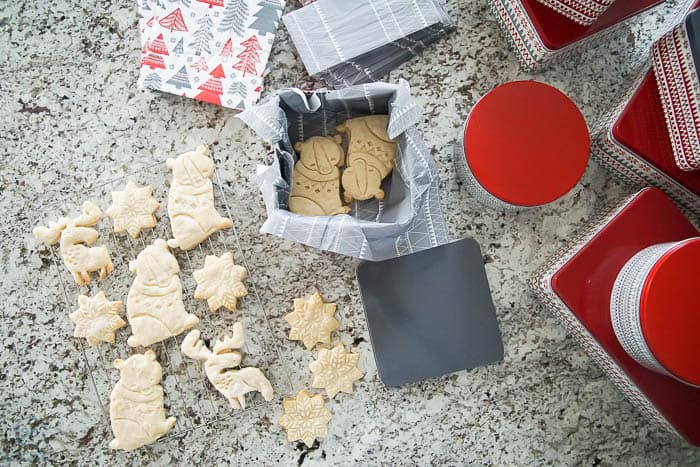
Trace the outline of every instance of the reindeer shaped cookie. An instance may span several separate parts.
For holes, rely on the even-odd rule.
[[[153,442],[168,432],[176,423],[176,417],[165,417],[163,388],[160,384],[162,377],[162,369],[153,351],[149,350],[142,354],[133,355],[126,360],[114,359],[114,366],[120,370],[120,379],[116,384],[110,396],[110,416],[112,428],[115,437],[108,446],[113,449],[121,449],[129,451]]]
[[[267,402],[273,398],[273,389],[269,381],[258,368],[250,367],[235,369],[240,366],[242,359],[242,351],[245,337],[242,324],[238,322],[233,325],[233,336],[224,336],[223,340],[217,340],[211,352],[200,339],[200,331],[192,330],[184,339],[181,348],[183,353],[191,358],[205,362],[205,372],[208,378],[215,388],[226,397],[233,409],[245,409],[245,394],[252,391],[259,391]]]
[[[349,140],[347,159],[347,166],[342,176],[342,184],[344,191],[344,201],[348,203],[354,199],[359,200],[366,200],[371,198],[384,199],[384,193],[380,186],[383,179],[392,171],[396,150],[396,143],[387,135],[388,115],[373,115],[348,120],[335,128],[338,133],[346,134]]]
[[[344,153],[340,144],[342,140],[340,136],[330,137],[314,136],[305,141],[295,144],[296,151],[300,154],[299,159],[295,164],[293,172],[293,186],[289,201],[289,210],[295,213],[310,216],[329,216],[339,214],[346,214],[351,210],[342,204],[340,197],[340,173],[338,168],[344,164]]]
[[[86,201],[83,205],[83,214],[73,220],[63,217],[56,222],[50,222],[48,227],[39,226],[33,229],[33,235],[38,239],[48,245],[52,245],[60,241],[60,253],[68,270],[72,273],[75,282],[79,285],[89,284],[91,280],[90,273],[99,270],[99,278],[102,279],[114,269],[107,248],[103,246],[91,247],[97,240],[99,233],[91,227],[97,224],[102,218],[102,211],[92,203]]]
[[[195,326],[200,320],[193,314],[189,314],[185,309],[182,297],[182,287],[178,274],[180,269],[175,257],[171,254],[165,241],[159,238],[138,254],[137,258],[129,263],[129,270],[137,275],[127,296],[127,316],[133,335],[127,339],[128,346],[147,346],[179,334]]]
[[[174,239],[168,240],[168,244],[171,248],[192,249],[218,230],[232,227],[232,221],[219,215],[214,206],[213,187],[211,180],[214,170],[214,163],[208,155],[209,151],[206,146],[202,145],[195,150],[181,155],[175,159],[167,159],[166,164],[173,172],[173,178],[168,197],[168,212]]]

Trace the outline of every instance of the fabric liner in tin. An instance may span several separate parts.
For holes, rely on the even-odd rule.
[[[309,5],[287,14],[282,18],[309,74],[318,76],[331,86],[360,84],[378,80],[454,29],[455,25],[450,17],[442,0],[355,0],[351,2],[342,0],[319,0]]]
[[[689,14],[686,18],[658,40],[652,48],[652,62],[676,163],[680,169],[687,171],[700,170],[700,82],[698,76],[700,53],[700,8]]]
[[[536,0],[543,4],[556,11],[562,15],[575,22],[584,26],[589,26],[609,8],[613,4],[615,0]]]
[[[407,82],[401,80],[398,84],[376,83],[356,86],[334,91],[323,90],[307,95],[297,89],[283,89],[275,92],[262,102],[239,115],[258,135],[273,146],[275,153],[271,166],[258,166],[256,179],[262,193],[268,215],[261,231],[317,248],[363,259],[376,261],[411,253],[444,244],[448,241],[447,229],[440,205],[437,170],[429,150],[415,126],[420,114]],[[321,216],[301,216],[287,210],[293,166],[297,158],[292,144],[317,135],[335,135],[335,126],[348,119],[365,115],[389,113],[388,136],[397,139],[397,152],[393,172],[383,181],[384,199],[353,202],[351,215]]]

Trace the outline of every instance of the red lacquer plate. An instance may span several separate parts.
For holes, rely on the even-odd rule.
[[[641,191],[613,214],[597,225],[574,246],[552,259],[538,275],[537,291],[564,325],[569,329],[636,407],[660,424],[676,432],[692,444],[700,446],[700,388],[694,388],[672,378],[647,369],[628,356],[615,337],[610,317],[610,295],[617,275],[627,261],[642,248],[665,242],[674,242],[699,235],[698,231],[663,192],[655,188],[648,188]]]

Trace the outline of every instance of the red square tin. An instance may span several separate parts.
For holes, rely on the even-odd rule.
[[[593,23],[612,5],[615,0],[538,0],[538,1],[571,20],[584,26],[589,26]]]
[[[598,40],[626,20],[645,11],[654,6],[659,4],[664,0],[622,0],[614,2],[589,26],[578,24],[537,0],[490,0],[490,6],[505,33],[511,40],[520,57],[523,67],[534,70],[539,69],[557,57],[589,44],[592,40]]]
[[[629,356],[616,337],[610,315],[611,294],[617,277],[624,265],[638,252],[650,246],[695,237],[700,233],[663,192],[655,188],[646,188],[631,197],[579,236],[573,244],[553,257],[540,269],[533,282],[536,293],[633,404],[654,422],[682,437],[690,443],[700,447],[700,389],[689,385],[645,367]]]

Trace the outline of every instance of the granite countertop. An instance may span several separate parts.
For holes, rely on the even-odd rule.
[[[0,462],[61,462],[120,465],[128,463],[277,464],[566,464],[700,464],[700,451],[649,425],[531,293],[526,285],[536,268],[604,207],[633,192],[592,161],[581,183],[567,197],[544,208],[516,214],[497,213],[478,206],[456,182],[450,147],[473,103],[494,85],[514,79],[538,79],[559,87],[576,101],[593,127],[635,75],[631,63],[643,53],[675,0],[647,15],[602,44],[537,74],[523,72],[484,0],[448,2],[459,23],[456,33],[390,75],[408,80],[424,115],[418,126],[439,167],[442,202],[452,238],[471,236],[481,244],[505,346],[504,362],[400,388],[385,388],[378,379],[354,276],[356,261],[258,233],[266,212],[251,176],[268,149],[227,109],[180,98],[147,94],[136,89],[140,50],[134,0],[97,2],[16,0],[0,7],[0,121],[2,158],[0,162],[0,295],[2,299]],[[327,437],[311,449],[287,441],[276,421],[281,413],[279,398],[234,416],[222,409],[221,419],[130,453],[109,451],[110,428],[94,389],[80,343],[71,337],[72,327],[67,315],[76,305],[65,299],[49,250],[30,236],[31,228],[57,209],[47,205],[76,205],[103,183],[136,171],[143,175],[159,168],[138,170],[202,143],[211,145],[234,215],[241,250],[248,260],[268,323],[264,323],[281,354],[270,356],[287,374],[272,372],[271,379],[287,381],[276,388],[281,397],[309,384],[311,354],[284,338],[286,326],[281,317],[290,310],[291,299],[318,290],[338,305],[343,343],[357,346],[366,375],[352,395],[342,395],[327,404],[334,414]],[[272,55],[266,90],[287,86],[313,87],[283,27]]]

